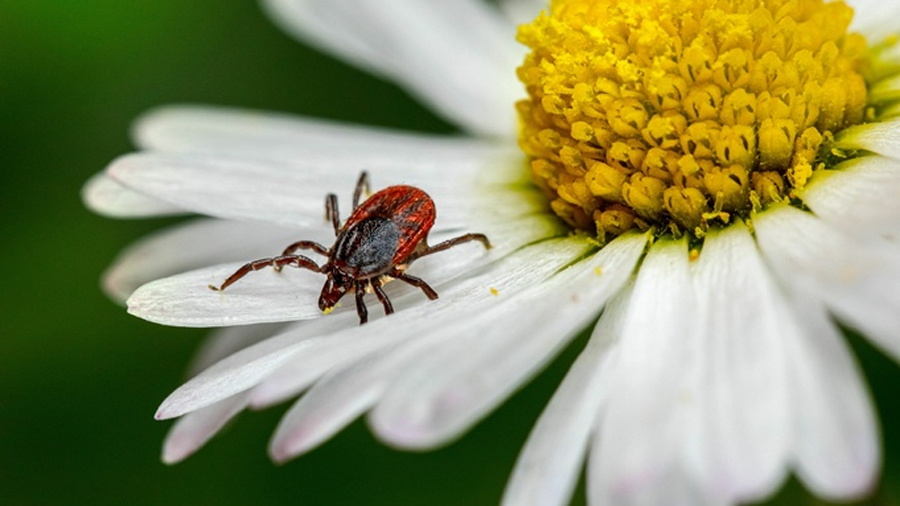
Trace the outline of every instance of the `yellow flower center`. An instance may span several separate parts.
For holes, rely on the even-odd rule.
[[[532,50],[517,72],[530,97],[516,104],[521,120],[520,145],[529,158],[534,181],[550,196],[552,209],[575,228],[595,230],[602,241],[636,227],[702,235],[710,224],[727,221],[732,214],[745,215],[755,208],[791,197],[821,165],[820,148],[836,131],[864,120],[868,87],[861,73],[867,49],[863,36],[847,33],[853,12],[845,3],[819,0],[553,0],[549,11],[518,30],[518,39]]]

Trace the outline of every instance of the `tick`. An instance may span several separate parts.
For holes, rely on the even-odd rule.
[[[431,246],[427,245],[427,236],[434,223],[436,214],[434,202],[426,192],[415,187],[402,185],[388,187],[372,195],[360,204],[361,195],[370,191],[368,174],[364,170],[358,179],[353,196],[353,212],[341,227],[336,194],[327,194],[325,202],[325,218],[331,221],[336,237],[334,244],[329,248],[312,241],[298,241],[288,246],[280,256],[252,261],[242,266],[224,281],[220,287],[209,285],[212,290],[221,291],[251,272],[270,267],[278,271],[287,266],[307,269],[327,276],[318,301],[319,309],[326,313],[330,312],[345,294],[354,292],[360,324],[367,323],[368,313],[364,300],[365,293],[374,293],[383,306],[386,314],[393,314],[393,306],[382,288],[384,284],[394,278],[421,289],[430,301],[438,298],[438,293],[422,279],[405,273],[406,269],[415,260],[466,242],[479,241],[487,248],[492,247],[485,234],[469,233]],[[310,250],[325,257],[327,261],[321,266],[306,256],[295,254],[299,250]]]

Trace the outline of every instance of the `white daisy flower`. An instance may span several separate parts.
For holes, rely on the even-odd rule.
[[[179,418],[165,443],[164,461],[177,462],[198,449],[236,413],[300,397],[281,421],[269,449],[279,462],[310,451],[364,413],[377,437],[398,448],[431,449],[458,438],[536,374],[581,331],[592,327],[591,338],[529,436],[504,495],[505,504],[566,504],[585,464],[589,504],[733,504],[764,499],[793,472],[814,493],[834,501],[861,497],[873,488],[881,461],[877,423],[864,380],[836,324],[855,328],[895,359],[900,358],[900,121],[900,47],[893,36],[900,4],[884,2],[669,0],[555,0],[542,13],[539,2],[506,0],[497,11],[480,2],[266,0],[265,6],[279,24],[303,40],[398,84],[472,135],[444,137],[394,132],[263,113],[199,107],[170,107],[140,118],[134,132],[141,152],[118,159],[86,185],[85,200],[96,211],[120,218],[190,213],[209,216],[147,238],[126,250],[105,276],[106,290],[141,318],[169,325],[223,328],[197,360],[198,373],[162,403],[157,418]],[[362,168],[369,171],[376,189],[403,182],[430,192],[438,212],[430,243],[466,232],[484,232],[495,246],[486,252],[476,242],[424,258],[408,267],[441,295],[431,302],[415,287],[394,282],[386,288],[397,312],[386,318],[375,303],[368,324],[360,326],[351,301],[324,318],[317,304],[323,277],[308,271],[253,273],[220,294],[209,290],[250,259],[272,256],[299,238],[332,244],[333,233],[322,219],[324,194],[339,192],[341,216],[347,216],[351,186]]]

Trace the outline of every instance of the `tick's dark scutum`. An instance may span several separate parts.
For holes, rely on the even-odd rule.
[[[399,244],[400,230],[396,224],[389,219],[373,216],[354,223],[341,234],[335,247],[334,259],[343,262],[362,276],[379,274],[391,268]]]
[[[348,219],[347,223],[352,224],[373,217],[383,218],[390,221],[396,225],[399,233],[398,244],[393,259],[394,264],[401,264],[426,237],[434,223],[436,213],[433,200],[423,190],[410,186],[400,185],[386,188],[373,195],[357,208]]]

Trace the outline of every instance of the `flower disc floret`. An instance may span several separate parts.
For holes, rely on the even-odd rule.
[[[846,32],[854,13],[845,3],[817,0],[663,0],[631,2],[612,0],[557,0],[531,24],[521,26],[517,37],[532,50],[517,72],[530,97],[516,104],[521,122],[520,145],[529,157],[533,179],[550,196],[552,209],[573,227],[596,231],[601,239],[608,239],[636,227],[702,235],[711,223],[728,221],[732,215],[746,216],[755,208],[791,197],[823,163],[819,151],[835,132],[863,121],[866,115],[867,85],[862,73],[867,48],[863,36]]]

